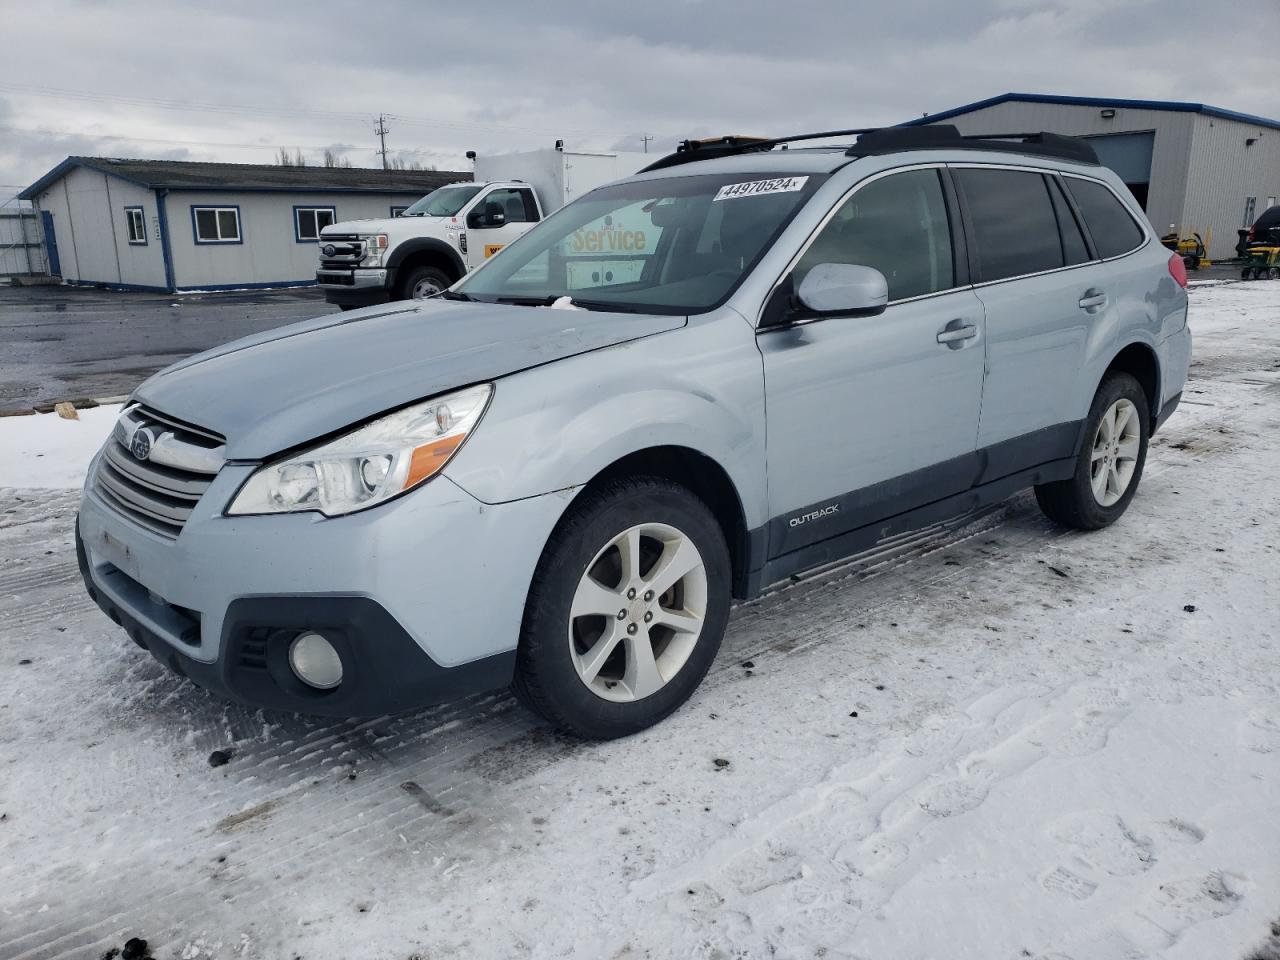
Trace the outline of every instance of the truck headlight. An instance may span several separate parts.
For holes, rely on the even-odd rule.
[[[367,508],[416,487],[438,473],[462,445],[481,418],[494,389],[491,384],[483,384],[422,402],[416,403],[379,418],[326,443],[262,467],[248,478],[227,510],[227,515],[250,515],[313,511],[332,517]]]
[[[359,235],[364,245],[365,255],[361,261],[361,266],[372,267],[380,266],[383,257],[389,245],[388,235],[384,234]]]

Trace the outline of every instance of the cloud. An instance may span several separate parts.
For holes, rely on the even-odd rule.
[[[1189,0],[979,0],[958,4],[905,0],[870,5],[837,0],[647,0],[530,4],[525,0],[490,0],[482,7],[381,0],[373,16],[341,16],[328,6],[294,0],[266,3],[231,0],[215,5],[46,0],[9,11],[5,26],[24,42],[6,44],[6,71],[0,83],[0,183],[28,183],[70,152],[271,162],[281,146],[319,159],[327,145],[356,165],[377,165],[376,117],[388,114],[388,148],[397,156],[446,169],[466,169],[465,150],[497,151],[549,146],[555,139],[586,149],[639,147],[647,134],[652,152],[668,150],[679,138],[733,132],[761,134],[892,123],[1010,90],[1087,95],[1196,100],[1247,112],[1274,113],[1274,55],[1262,30],[1241,29],[1237,16],[1208,14]]]

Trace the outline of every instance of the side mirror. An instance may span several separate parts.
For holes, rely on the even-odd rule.
[[[805,276],[796,293],[796,299],[802,308],[815,314],[831,314],[868,316],[883,312],[888,302],[887,280],[879,270],[868,266],[831,263],[815,265]]]
[[[489,227],[500,227],[506,223],[505,213],[501,205],[494,201],[488,201],[474,208],[467,218],[467,227],[474,229]]]

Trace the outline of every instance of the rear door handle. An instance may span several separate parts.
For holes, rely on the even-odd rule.
[[[976,325],[969,323],[960,318],[958,318],[948,323],[942,330],[937,333],[936,339],[938,343],[947,345],[952,349],[959,349],[963,346],[963,342],[975,338],[979,333]]]
[[[1106,305],[1108,301],[1107,295],[1101,290],[1097,288],[1089,288],[1083,295],[1079,301],[1080,308],[1092,313],[1096,312]]]

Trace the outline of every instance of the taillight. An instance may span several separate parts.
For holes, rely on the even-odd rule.
[[[1168,270],[1173,279],[1182,287],[1186,288],[1188,284],[1188,278],[1185,264],[1181,256],[1174,254],[1169,258],[1168,265]]]

